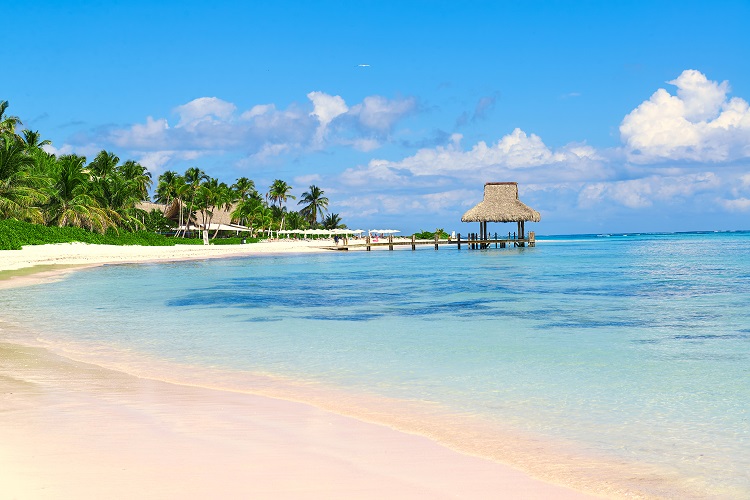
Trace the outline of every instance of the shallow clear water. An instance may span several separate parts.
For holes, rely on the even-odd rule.
[[[556,237],[540,240],[536,248],[471,251],[451,248],[263,257],[168,264],[110,266],[77,272],[57,283],[2,291],[0,306],[50,344],[74,342],[93,350],[100,346],[196,366],[271,374],[395,398],[436,404],[445,411],[483,417],[535,435],[574,442],[581,450],[635,463],[659,465],[690,481],[698,479],[718,494],[750,494],[750,233]]]

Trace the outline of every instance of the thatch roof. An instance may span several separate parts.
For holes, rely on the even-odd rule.
[[[163,212],[166,218],[175,220],[179,220],[179,201],[175,199],[168,207],[163,204],[144,202],[139,203],[137,207],[149,212],[153,209]],[[234,204],[227,210],[220,208],[215,208],[211,220],[211,224],[231,224],[232,220],[231,214],[235,209],[238,204]],[[197,211],[191,220],[194,222],[202,222],[203,218],[203,211]],[[208,215],[206,219],[211,218]]]
[[[518,186],[516,182],[496,182],[484,184],[484,200],[461,216],[463,222],[514,222],[529,221],[538,222],[542,219],[540,213],[527,206],[518,199]]]

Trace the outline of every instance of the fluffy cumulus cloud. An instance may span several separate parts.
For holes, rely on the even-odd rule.
[[[219,123],[230,119],[236,110],[236,106],[233,104],[214,97],[202,97],[194,100],[184,105],[179,106],[175,108],[175,112],[180,118],[177,127],[194,127],[203,122]]]
[[[126,128],[111,129],[96,139],[103,144],[139,153],[144,162],[156,166],[185,158],[181,151],[201,151],[206,154],[240,153],[256,161],[265,161],[282,154],[317,150],[327,147],[347,147],[363,151],[371,151],[381,146],[398,122],[416,109],[416,101],[411,98],[390,99],[380,96],[369,96],[350,107],[341,96],[315,91],[307,94],[308,103],[293,103],[285,109],[279,109],[273,103],[259,104],[241,112],[235,104],[215,97],[201,97],[174,108],[173,112],[177,119],[172,125],[167,118],[147,117],[145,121]]]
[[[541,179],[552,182],[564,179],[600,178],[606,174],[602,160],[594,149],[585,145],[573,144],[553,151],[544,144],[540,137],[516,129],[493,144],[482,141],[465,150],[461,145],[462,136],[454,133],[448,145],[421,149],[414,155],[398,161],[373,160],[366,166],[346,170],[341,177],[343,183],[353,186],[376,185],[380,186],[399,185],[405,183],[434,182],[436,177],[450,178],[462,184],[510,178],[523,182],[535,182]]]
[[[668,203],[673,203],[677,200],[687,200],[702,192],[709,192],[719,187],[721,183],[716,174],[709,172],[697,174],[689,174],[681,176],[650,176],[644,178],[603,183],[589,183],[584,186],[579,195],[579,203],[582,208],[589,208],[604,202],[608,204],[613,202],[628,208],[635,209],[651,207],[655,202]]]
[[[398,193],[378,193],[371,195],[354,195],[340,200],[337,204],[340,208],[342,217],[364,217],[380,215],[399,216],[406,212],[438,215],[445,214],[453,214],[457,206],[462,206],[466,209],[470,208],[473,198],[476,198],[476,192],[468,189],[460,189],[427,193],[406,194]]]
[[[685,160],[699,162],[724,162],[750,157],[750,109],[747,101],[738,97],[729,97],[729,83],[712,81],[699,71],[686,69],[677,79],[667,82],[677,88],[675,96],[663,89],[658,89],[654,94],[625,117],[620,126],[620,133],[630,161],[643,164],[676,160]]]

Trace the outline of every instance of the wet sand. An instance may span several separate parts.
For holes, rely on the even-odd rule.
[[[205,498],[209,497],[250,498],[585,498],[581,493],[532,478],[528,474],[490,460],[460,453],[429,439],[298,402],[251,394],[176,384],[139,377],[62,357],[41,347],[9,343],[0,328],[0,490],[6,498]],[[323,251],[328,242],[289,241],[236,246],[120,247],[79,244],[46,245],[2,252],[0,263],[0,288],[54,280],[78,268],[117,263],[168,261],[267,254]]]
[[[0,342],[0,487],[5,497],[19,498],[381,498],[583,498],[572,490],[542,482],[504,465],[455,452],[428,439],[326,411],[305,404],[249,394],[184,386],[136,377],[58,356],[44,349]]]

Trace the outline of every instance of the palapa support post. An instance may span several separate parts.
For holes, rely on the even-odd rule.
[[[461,236],[459,232],[457,235],[457,249],[460,250],[461,248]]]

